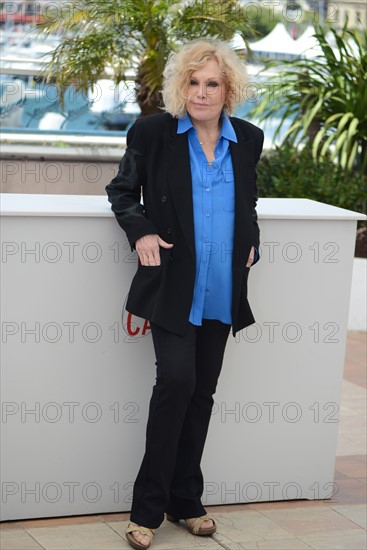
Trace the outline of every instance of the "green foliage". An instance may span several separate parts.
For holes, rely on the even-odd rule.
[[[159,91],[162,84],[162,74],[169,52],[179,47],[180,43],[192,39],[209,36],[226,40],[231,39],[236,32],[246,35],[250,27],[243,7],[238,0],[189,0],[185,2],[174,0],[77,0],[72,3],[68,2],[55,6],[54,11],[51,5],[47,12],[47,20],[39,26],[40,33],[56,33],[61,36],[62,42],[55,51],[45,73],[48,80],[53,80],[61,91],[72,84],[80,91],[86,92],[93,83],[109,74],[116,83],[126,80],[126,70],[135,68],[137,73],[136,96],[143,113],[157,112],[161,99]]]
[[[259,40],[269,34],[273,29],[278,22],[282,22],[282,18],[281,14],[271,11],[270,12],[271,7],[269,3],[269,9],[264,9],[268,6],[259,6],[258,4],[254,4],[252,14],[251,7],[250,3],[247,7],[248,9],[247,13],[251,24],[251,28],[249,28],[247,33],[245,33],[244,38],[251,40]],[[260,11],[257,9],[260,8]]]
[[[283,145],[264,154],[258,166],[258,179],[259,197],[274,197],[307,198],[347,209],[366,213],[367,209],[367,177],[356,172],[344,170],[329,159],[326,159],[321,163],[314,159],[309,148],[299,150]]]
[[[331,48],[326,38],[326,29],[319,27],[315,35],[321,46],[322,54],[313,59],[303,58],[288,62],[269,62],[266,67],[277,66],[279,73],[267,83],[268,87],[254,113],[264,120],[282,111],[283,116],[275,133],[278,135],[286,119],[292,119],[293,123],[284,136],[286,140],[292,147],[296,144],[311,144],[313,157],[320,160],[335,159],[338,165],[345,169],[353,169],[367,174],[367,31],[348,30],[345,26],[340,35],[335,29],[330,29],[336,43],[336,52]]]

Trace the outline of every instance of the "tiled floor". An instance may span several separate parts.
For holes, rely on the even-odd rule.
[[[188,533],[182,521],[179,525],[164,522],[158,531],[151,550],[189,550],[197,549],[220,550],[302,550],[306,549],[357,550],[367,548],[366,531],[366,333],[349,332],[348,337],[343,386],[341,415],[335,475],[335,482],[338,486],[337,498],[332,500],[271,502],[207,507],[208,511],[214,515],[218,525],[218,532],[211,538],[194,537]],[[121,550],[130,548],[123,534],[130,514],[122,513],[93,516],[86,516],[7,522],[1,524],[0,550]]]

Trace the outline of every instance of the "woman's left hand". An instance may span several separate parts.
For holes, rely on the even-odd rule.
[[[255,252],[254,246],[252,246],[250,252],[247,262],[246,267],[251,267],[252,264],[254,260],[254,256]]]

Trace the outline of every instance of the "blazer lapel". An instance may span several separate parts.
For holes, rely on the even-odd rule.
[[[168,159],[168,182],[171,192],[171,196],[175,210],[192,256],[193,264],[195,264],[195,246],[194,225],[191,172],[187,133],[177,134],[177,120],[173,120],[173,122],[168,146],[169,150]]]
[[[254,150],[254,141],[243,136],[235,121],[231,117],[231,121],[235,130],[237,138],[237,143],[230,141],[230,148],[234,173],[235,191],[235,216],[234,239],[234,256],[233,261],[235,266],[242,266],[244,257],[247,253],[249,237],[246,233],[246,226],[244,222],[244,214],[242,205],[246,204],[248,200],[245,195],[246,193],[246,179],[247,173],[251,172],[251,165],[253,168]]]

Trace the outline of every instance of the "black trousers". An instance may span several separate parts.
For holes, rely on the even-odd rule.
[[[181,336],[169,332],[155,324],[151,324],[152,334],[156,357],[157,374],[150,403],[146,434],[146,444],[144,457],[134,485],[132,506],[130,520],[148,528],[158,528],[163,521],[165,512],[180,519],[202,516],[206,512],[201,502],[204,486],[200,464],[210,420],[218,378],[221,370],[224,352],[231,325],[214,320],[204,320],[201,327],[188,324],[185,334]]]

